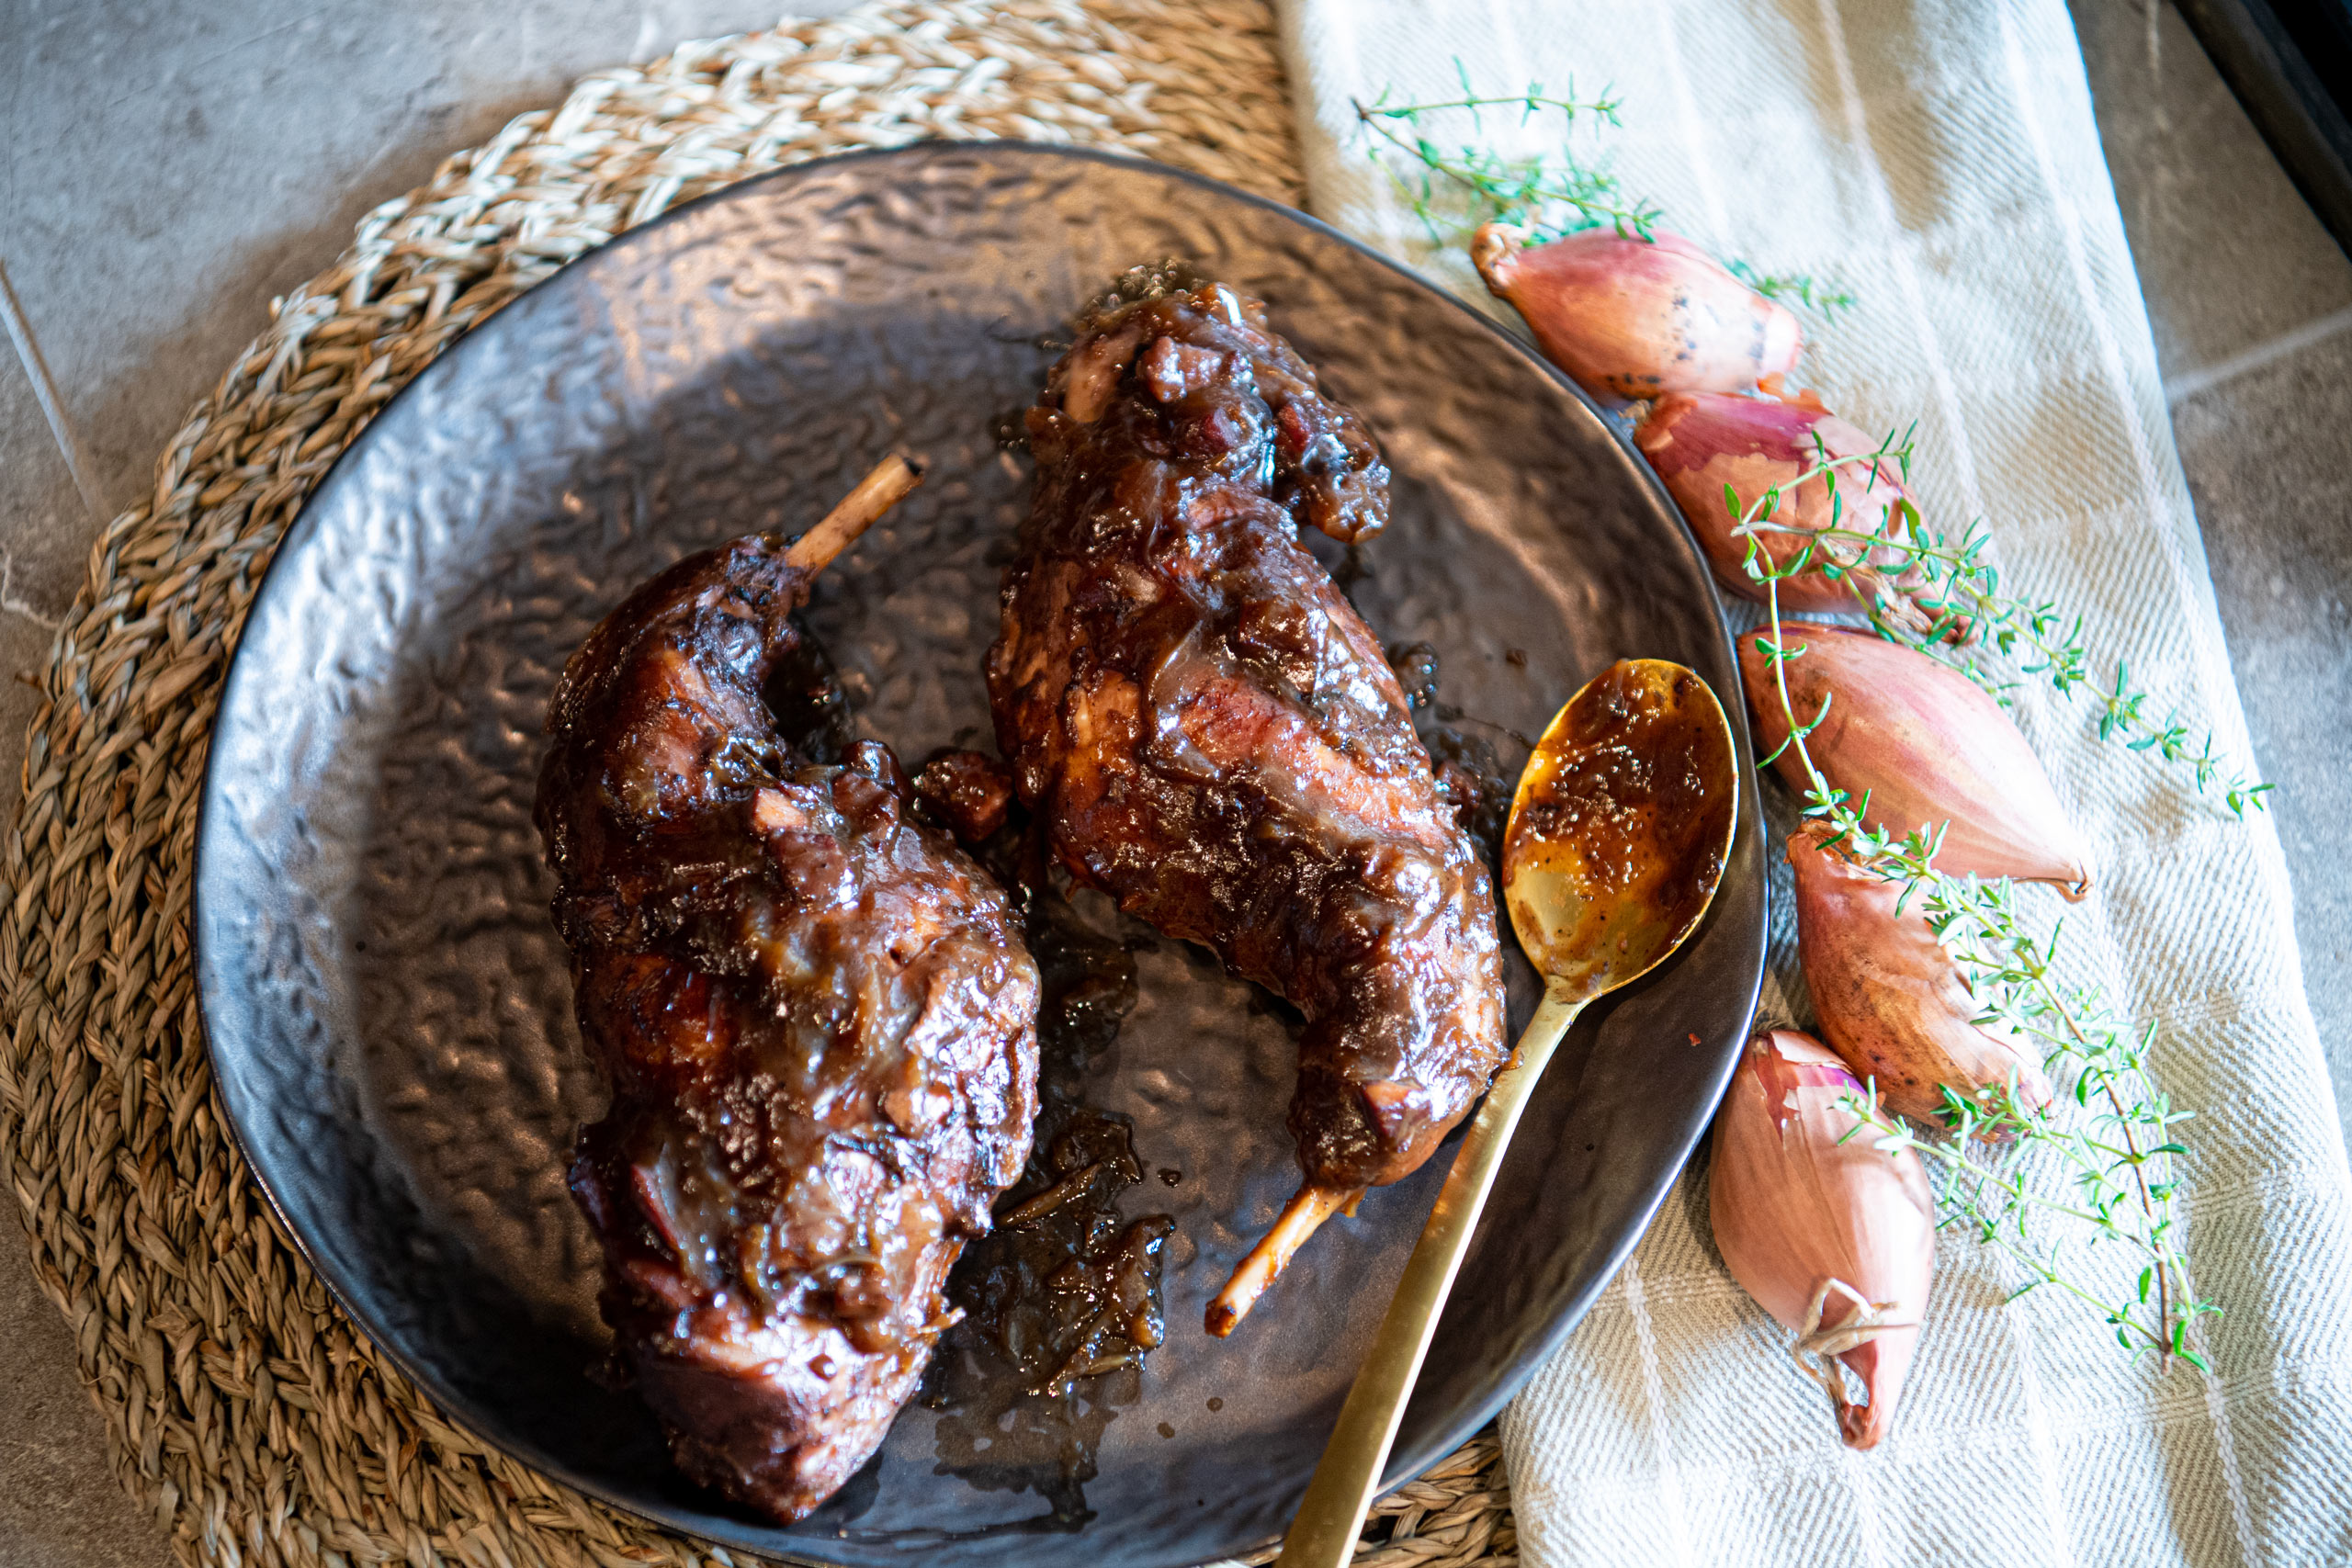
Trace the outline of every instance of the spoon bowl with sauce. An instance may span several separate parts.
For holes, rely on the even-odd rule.
[[[1587,1004],[1655,969],[1697,929],[1721,882],[1737,826],[1740,768],[1732,732],[1715,694],[1693,671],[1666,660],[1617,661],[1580,690],[1553,718],[1521,776],[1506,832],[1502,868],[1504,898],[1521,947],[1546,982],[1544,998],[1473,1120],[1284,1543],[1275,1568],[1340,1568],[1349,1561],[1440,1315],[1519,1119],[1553,1053]]]

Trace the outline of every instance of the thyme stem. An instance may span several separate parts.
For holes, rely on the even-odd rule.
[[[1866,611],[1878,635],[1926,655],[1973,680],[2006,706],[2015,686],[1964,647],[1952,646],[1951,634],[1965,629],[1977,643],[2014,658],[2022,647],[2024,671],[2046,676],[2053,689],[2068,698],[2087,688],[2100,704],[2100,738],[2121,736],[2127,748],[2188,763],[2201,792],[2222,780],[2222,767],[2210,729],[2192,752],[2188,728],[2176,713],[2160,723],[2149,716],[2150,694],[2132,684],[2127,668],[2116,666],[2111,686],[2094,680],[2078,615],[2069,623],[2052,603],[2030,604],[2001,592],[1998,570],[1984,556],[1989,539],[1981,523],[1972,524],[1956,544],[1926,527],[1915,506],[1905,501],[1885,532],[1873,535],[1833,522],[1817,531],[1758,516],[1753,533],[1801,536],[1825,551],[1826,576],[1859,575],[1883,589],[1894,580],[1917,577],[1923,585],[1907,596],[1930,617],[1924,628],[1899,598],[1886,591],[1863,594]],[[2233,772],[2221,786],[2225,804],[2234,816],[2266,808],[2270,785]],[[1832,544],[1871,553],[1848,563],[1826,548]],[[1909,448],[1888,446],[1881,455],[1891,452],[1907,464]],[[1803,479],[1817,478],[1832,463],[1808,468]]]
[[[2144,1161],[2112,1080],[2102,1079],[2099,1087],[2115,1117],[2124,1146],[2120,1156],[2130,1165],[2143,1212],[2153,1222],[2156,1212],[2147,1181]],[[2087,1053],[2091,1044],[2045,974],[2040,974],[2035,982],[2049,1007],[2062,1019],[2077,1048]],[[2159,1321],[2170,1321],[2171,1269],[2159,1269],[2155,1280],[2159,1298]]]
[[[2097,1308],[2122,1344],[2206,1365],[2187,1337],[2197,1317],[2220,1310],[2188,1290],[2185,1260],[2175,1243],[2170,1160],[2183,1152],[2167,1130],[2184,1118],[2149,1082],[2144,1060],[2153,1028],[2136,1049],[2109,1022],[2095,991],[2061,985],[2052,974],[2056,939],[2038,940],[2017,921],[2010,882],[1951,877],[1933,865],[1947,824],[1895,837],[1867,824],[1868,797],[1857,802],[1829,781],[1810,753],[1808,738],[1824,715],[1799,719],[1786,680],[1787,665],[1808,650],[1789,645],[1779,589],[1782,581],[1810,570],[1853,579],[1865,602],[1888,598],[1894,582],[1928,558],[1951,559],[1941,540],[1925,541],[1907,502],[1885,536],[1837,525],[1839,471],[1861,469],[1864,488],[1876,484],[1885,464],[1907,470],[1911,447],[1891,434],[1876,451],[1837,457],[1817,447],[1815,461],[1745,507],[1727,487],[1724,500],[1736,534],[1748,539],[1747,571],[1764,586],[1769,630],[1758,645],[1771,667],[1773,687],[1804,780],[1802,813],[1829,827],[1827,842],[1870,874],[1899,886],[1898,911],[1914,900],[1986,1010],[1979,1022],[1999,1021],[2049,1044],[2051,1067],[2070,1066],[2078,1105],[2104,1104],[2087,1127],[2064,1125],[2050,1108],[2020,1102],[2015,1079],[1966,1095],[1946,1085],[1941,1125],[1921,1131],[1880,1108],[1874,1084],[1847,1105],[1884,1149],[1914,1148],[1941,1168],[1939,1224],[1967,1225],[1984,1244],[2014,1259],[2031,1277],[2026,1290],[2048,1285]],[[2061,1267],[2060,1245],[2038,1243],[2027,1224],[2034,1213],[2064,1220],[2142,1258],[2137,1301],[2110,1302]],[[1817,479],[1832,488],[1832,525],[1817,532],[1771,521],[1783,496]],[[2019,1166],[2028,1150],[2048,1151],[2072,1170],[2079,1200],[2069,1203],[2038,1190]],[[1804,543],[1783,561],[1762,547],[1766,533],[1802,536]],[[1951,624],[1951,604],[1928,601],[1938,618],[1924,652]],[[1917,633],[1897,636],[1873,614],[1882,635],[1912,647]],[[2151,1128],[2161,1141],[2148,1146],[2139,1128]],[[2002,1153],[1983,1135],[2015,1144]]]
[[[1490,220],[1520,222],[1545,239],[1609,223],[1620,232],[1650,240],[1659,211],[1646,202],[1625,202],[1612,175],[1586,164],[1566,147],[1566,134],[1582,116],[1615,124],[1618,104],[1607,98],[1582,100],[1545,95],[1538,85],[1513,97],[1485,97],[1467,92],[1458,100],[1406,105],[1351,100],[1361,122],[1376,137],[1467,195],[1472,226]],[[1563,119],[1563,147],[1554,163],[1542,158],[1509,159],[1466,142],[1448,152],[1423,134],[1421,117],[1454,111],[1476,112],[1487,108],[1517,108],[1523,123],[1548,110]],[[1390,170],[1435,242],[1443,243],[1426,177],[1419,190]]]
[[[1360,120],[1374,138],[1373,159],[1395,182],[1434,245],[1491,220],[1522,226],[1537,243],[1607,225],[1623,235],[1652,241],[1662,213],[1649,201],[1626,197],[1613,175],[1578,153],[1571,139],[1578,124],[1618,126],[1620,101],[1611,96],[1579,99],[1572,83],[1564,96],[1547,93],[1540,82],[1515,95],[1480,95],[1457,58],[1460,96],[1418,103],[1391,103],[1388,91],[1372,103],[1351,100]],[[1433,141],[1427,122],[1467,114],[1473,131],[1482,130],[1487,111],[1515,112],[1519,127],[1557,117],[1560,135],[1552,151],[1541,155],[1509,158],[1470,141]],[[1758,293],[1803,306],[1828,321],[1855,303],[1851,294],[1802,274],[1770,275],[1734,258],[1726,267]]]

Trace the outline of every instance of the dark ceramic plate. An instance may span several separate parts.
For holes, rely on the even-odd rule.
[[[877,1460],[808,1522],[778,1531],[681,1483],[644,1408],[600,1383],[595,1248],[562,1183],[572,1131],[601,1101],[580,1052],[531,810],[544,703],[563,660],[630,587],[683,555],[752,528],[804,528],[889,449],[929,459],[927,485],[824,576],[808,618],[841,669],[860,728],[910,758],[990,736],[979,668],[1029,475],[999,430],[1033,396],[1072,309],[1129,266],[1178,255],[1254,295],[1380,437],[1397,476],[1395,525],[1363,551],[1351,594],[1379,636],[1439,650],[1441,715],[1497,744],[1511,774],[1556,705],[1611,658],[1645,654],[1687,661],[1726,695],[1738,687],[1708,575],[1664,494],[1578,394],[1489,322],[1317,222],[1212,183],[1130,160],[1008,144],[938,144],[803,165],[702,200],[573,265],[477,330],[384,410],[309,503],[275,560],[239,649],[214,738],[200,838],[196,926],[202,1003],[221,1095],[256,1175],[345,1309],[444,1408],[503,1449],[613,1504],[723,1543],[845,1563],[1177,1565],[1247,1550],[1277,1535],[1299,1496],[1448,1157],[1326,1228],[1234,1339],[1200,1331],[1204,1303],[1291,1190],[1291,1015],[1195,952],[1167,943],[1140,955],[1143,999],[1086,1084],[1094,1102],[1132,1116],[1142,1163],[1179,1173],[1126,1199],[1175,1217],[1166,1288],[1170,1337],[1143,1371],[1099,1378],[1070,1413],[908,1409]],[[1706,1122],[1750,1019],[1760,973],[1764,887],[1753,794],[1711,922],[1672,964],[1586,1015],[1530,1109],[1401,1431],[1391,1479],[1420,1471],[1486,1422],[1564,1336],[1636,1238]],[[1091,1452],[1081,1528],[1056,1458]],[[1532,976],[1514,956],[1514,1027],[1532,1006]]]

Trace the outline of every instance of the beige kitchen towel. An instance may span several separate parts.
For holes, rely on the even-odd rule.
[[[2002,1305],[2018,1279],[1960,1235],[1942,1239],[1935,1299],[1892,1440],[1867,1455],[1841,1449],[1821,1394],[1792,1368],[1777,1328],[1725,1274],[1706,1225],[1702,1154],[1627,1267],[1502,1423],[1523,1555],[1530,1564],[2278,1564],[2352,1562],[2352,1229],[2344,1145],[2301,976],[2282,852],[2267,820],[2240,823],[2172,770],[2095,739],[2091,705],[2039,690],[2018,716],[2095,847],[2104,876],[2093,901],[2067,911],[2066,969],[2159,1026],[2162,1083],[2188,1109],[2188,1253],[2199,1288],[2227,1309],[2204,1335],[2213,1371],[2131,1362],[2093,1314],[2047,1292]],[[2085,611],[2094,656],[2118,660],[2244,766],[2247,739],[2072,26],[2061,0],[1287,0],[1283,20],[1317,212],[1492,309],[1459,251],[1436,247],[1396,186],[1369,162],[1354,101],[1433,101],[1479,92],[1612,90],[1623,127],[1578,147],[1611,150],[1623,189],[1656,200],[1669,227],[1772,274],[1807,274],[1856,298],[1832,323],[1808,317],[1809,349],[1795,378],[1866,429],[1918,424],[1917,489],[1933,521],[1987,516],[2014,588]],[[1781,869],[1766,1019],[1807,1021]],[[1490,144],[1532,151],[1510,115],[1487,115]],[[2035,889],[2019,896],[2045,923],[2060,907]],[[1470,134],[1463,120],[1430,120],[1433,140]]]

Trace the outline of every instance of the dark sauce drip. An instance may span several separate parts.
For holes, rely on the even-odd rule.
[[[1416,642],[1389,649],[1386,654],[1415,718],[1416,730],[1430,758],[1440,795],[1453,810],[1458,823],[1477,841],[1499,886],[1501,849],[1516,783],[1491,741],[1445,721],[1464,718],[1462,710],[1440,702],[1441,667],[1439,652],[1429,643]],[[1504,730],[1514,741],[1524,739]]]
[[[1012,800],[1012,785],[1001,764],[981,753],[966,750],[944,750],[923,764],[911,789],[923,817],[967,844],[983,843],[1001,830],[1009,820]]]
[[[775,720],[777,732],[805,761],[837,766],[856,739],[848,700],[831,658],[796,616],[794,624],[802,634],[797,645],[775,663],[763,693]]]
[[[1025,400],[1019,404],[999,412],[990,422],[990,435],[992,443],[999,451],[1023,454],[1028,452],[1029,439],[1025,423],[1025,417],[1031,402]]]
[[[1075,1530],[1093,1516],[1082,1497],[1107,1424],[1139,1395],[1143,1356],[1165,1338],[1160,1266],[1173,1221],[1164,1213],[1124,1221],[1118,1201],[1145,1179],[1126,1119],[1086,1104],[1081,1090],[1087,1069],[1112,1043],[1138,995],[1130,942],[1097,931],[1057,887],[1016,806],[1007,820],[1001,765],[967,750],[937,756],[909,784],[892,765],[887,785],[949,831],[1012,893],[1040,973],[1040,1112],[1023,1176],[995,1205],[993,1232],[966,1249],[947,1281],[948,1301],[966,1315],[942,1337],[919,1397],[935,1411],[939,1469],[983,1490],[1035,1490],[1052,1507],[1030,1528]],[[777,664],[763,692],[782,739],[802,760],[876,769],[877,747],[858,743],[848,698],[822,646],[806,638]],[[711,1230],[702,1208],[736,1198],[691,1172],[664,1186],[684,1232]]]
[[[1448,725],[1435,724],[1421,729],[1421,737],[1430,752],[1441,795],[1453,807],[1461,825],[1477,842],[1498,879],[1501,850],[1514,790],[1491,741]]]
[[[1370,579],[1374,575],[1362,546],[1351,544],[1341,547],[1337,560],[1327,562],[1327,569],[1335,585],[1353,606],[1354,603],[1354,590],[1357,585]]]
[[[922,1398],[937,1412],[938,1469],[983,1490],[1035,1490],[1052,1508],[1034,1528],[1075,1530],[1094,1516],[1083,1501],[1103,1433],[1118,1409],[1139,1398],[1143,1358],[1165,1337],[1160,1270],[1173,1220],[1160,1213],[1128,1221],[1119,1213],[1122,1195],[1145,1180],[1126,1119],[1085,1103],[1082,1085],[1089,1067],[1111,1046],[1138,996],[1131,942],[1098,931],[1057,886],[1024,824],[1014,822],[975,851],[1016,897],[1040,974],[1040,1111],[1031,1156],[1021,1179],[995,1206],[993,1232],[967,1248],[947,1282],[948,1300],[966,1315],[942,1337]]]

